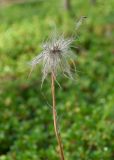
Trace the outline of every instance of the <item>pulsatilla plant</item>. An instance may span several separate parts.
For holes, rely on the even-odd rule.
[[[42,73],[43,71],[42,83],[42,85],[45,79],[48,74],[51,74],[51,83],[52,97],[52,101],[53,107],[52,105],[53,111],[53,120],[55,133],[57,140],[59,148],[60,158],[62,160],[64,160],[64,156],[62,140],[60,134],[59,130],[58,132],[57,115],[56,108],[55,91],[55,83],[58,72],[60,71],[65,75],[71,78],[73,78],[72,75],[70,68],[69,61],[72,57],[73,53],[71,49],[71,44],[72,44],[74,40],[73,36],[72,38],[65,39],[63,35],[59,37],[55,35],[50,38],[49,37],[49,41],[43,44],[42,47],[42,52],[37,56],[29,63],[32,67],[32,69],[38,64],[41,62],[42,62],[43,68]]]

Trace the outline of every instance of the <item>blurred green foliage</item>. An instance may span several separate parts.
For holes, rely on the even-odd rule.
[[[90,0],[84,1],[82,0],[78,1],[72,0],[71,7],[72,5],[71,11],[65,12],[62,6],[62,1],[50,0],[48,1],[42,1],[34,3],[6,6],[0,8],[0,160],[58,160],[58,151],[57,144],[54,133],[51,107],[50,84],[50,77],[44,84],[43,89],[41,89],[41,76],[40,67],[36,68],[29,79],[27,79],[30,69],[27,65],[27,62],[40,52],[41,48],[40,45],[50,34],[56,25],[59,31],[65,33],[67,37],[73,34],[76,21],[79,17],[84,15],[88,17],[86,21],[79,30],[78,34],[78,38],[74,44],[78,48],[73,50],[77,54],[76,67],[77,65],[76,82],[74,82],[61,76],[57,78],[62,87],[62,89],[56,86],[57,105],[60,124],[60,129],[63,140],[66,160],[114,160],[114,9],[114,1],[112,0],[107,1],[99,0],[93,5]]]

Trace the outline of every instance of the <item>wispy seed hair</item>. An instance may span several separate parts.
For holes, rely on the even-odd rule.
[[[72,74],[70,68],[69,62],[68,62],[72,57],[73,53],[71,49],[71,44],[73,43],[74,39],[75,38],[65,38],[64,35],[58,36],[56,35],[58,34],[52,34],[54,35],[50,37],[48,41],[44,42],[41,47],[42,49],[41,53],[39,54],[30,62],[29,63],[32,67],[32,69],[38,64],[42,62],[43,67],[42,68],[42,74],[43,72],[42,81],[42,85],[45,79],[48,74],[53,72],[56,78],[58,71],[61,71],[64,75],[69,77],[72,78]]]

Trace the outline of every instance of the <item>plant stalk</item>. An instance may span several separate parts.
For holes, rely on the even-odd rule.
[[[54,129],[55,133],[59,148],[60,155],[60,159],[63,160],[65,160],[64,157],[63,147],[61,138],[60,134],[58,130],[57,119],[56,105],[55,92],[55,76],[53,72],[51,74],[51,84],[52,94],[53,108],[53,117]]]

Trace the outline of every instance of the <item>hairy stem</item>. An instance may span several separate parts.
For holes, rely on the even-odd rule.
[[[56,105],[55,98],[55,76],[53,72],[51,74],[51,85],[52,93],[53,107],[53,117],[54,127],[55,133],[57,140],[59,148],[60,155],[60,159],[63,160],[64,160],[64,154],[63,149],[62,142],[60,134],[58,130],[57,119]]]

